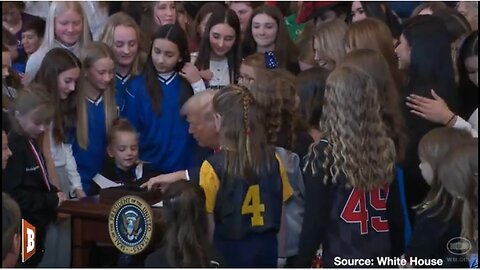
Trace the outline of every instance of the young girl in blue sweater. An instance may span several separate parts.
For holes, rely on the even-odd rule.
[[[145,82],[147,87],[137,93],[136,104],[138,112],[135,119],[129,119],[140,134],[139,143],[140,159],[150,163],[153,170],[163,173],[168,173],[189,168],[193,165],[193,155],[196,144],[193,138],[188,132],[188,122],[180,113],[180,109],[183,104],[193,93],[191,86],[179,73],[183,67],[190,59],[186,35],[179,25],[164,25],[154,34],[145,69]]]
[[[115,99],[114,62],[113,54],[108,46],[99,42],[93,42],[84,48],[81,54],[81,59],[83,68],[78,90],[77,111],[76,130],[70,130],[69,139],[71,141],[73,154],[77,163],[77,168],[80,175],[83,188],[87,195],[92,195],[93,191],[92,179],[101,169],[106,155],[107,139],[107,133],[112,122],[117,116],[117,109]]]
[[[129,16],[126,13],[120,12],[111,16],[108,21],[102,34],[101,41],[109,46],[113,53],[115,60],[115,88],[116,100],[119,111],[121,117],[127,118],[131,123],[132,117],[136,112],[135,99],[139,88],[145,87],[143,76],[143,69],[146,58],[146,49],[141,42],[141,38],[140,29],[136,22]]]

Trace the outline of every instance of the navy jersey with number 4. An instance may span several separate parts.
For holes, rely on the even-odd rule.
[[[225,152],[221,150],[219,153],[208,158],[202,165],[200,171],[200,184],[206,193],[206,209],[209,214],[213,214],[215,222],[214,237],[215,247],[221,252],[227,267],[276,267],[278,245],[276,236],[280,228],[283,202],[289,199],[293,192],[288,180],[285,169],[277,156],[270,173],[266,171],[256,179],[242,179],[238,177],[227,175],[224,168]]]
[[[200,185],[204,188],[206,195],[206,205],[208,213],[213,213],[215,217],[215,230],[224,238],[238,241],[250,233],[260,233],[268,231],[272,231],[277,232],[280,226],[282,203],[288,199],[292,194],[292,190],[282,163],[278,159],[271,171],[255,181],[248,181],[238,178],[235,179],[227,177],[224,168],[225,151],[222,151],[217,154],[210,157],[202,164],[200,171]]]
[[[399,256],[398,251],[403,245],[401,233],[402,221],[401,207],[398,196],[398,192],[395,184],[386,184],[380,187],[367,191],[356,188],[346,187],[346,180],[344,176],[340,175],[336,184],[330,182],[324,183],[323,154],[324,149],[328,142],[322,140],[315,148],[321,157],[317,159],[317,173],[313,176],[309,167],[305,173],[306,198],[305,203],[305,213],[296,265],[298,267],[310,267],[316,251],[322,244],[324,267],[342,266],[333,264],[336,256],[342,259],[371,259],[375,266],[377,257],[390,257],[395,255]],[[349,265],[353,267],[361,265]]]

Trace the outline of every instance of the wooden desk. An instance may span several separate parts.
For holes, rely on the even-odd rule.
[[[88,197],[77,200],[69,200],[62,203],[58,210],[59,213],[67,214],[71,216],[71,222],[72,226],[71,231],[72,253],[72,267],[90,267],[89,253],[92,247],[96,243],[112,243],[108,230],[108,218],[113,202],[109,203],[101,202],[98,195],[96,196]],[[158,211],[154,210],[155,217],[158,217]]]

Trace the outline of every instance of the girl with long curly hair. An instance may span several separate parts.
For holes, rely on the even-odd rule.
[[[369,74],[374,80],[378,88],[378,99],[380,103],[382,118],[387,128],[387,133],[390,138],[394,140],[396,147],[396,152],[397,162],[401,162],[404,158],[404,154],[407,142],[406,127],[405,121],[402,114],[400,97],[398,89],[387,62],[380,52],[370,49],[356,49],[346,55],[342,62],[342,65],[355,67],[363,70]]]
[[[298,154],[301,158],[307,154],[308,148],[314,139],[308,133],[308,127],[301,119],[298,109],[300,101],[295,88],[295,78],[293,74],[284,69],[269,70],[263,69],[256,69],[256,78],[250,86],[249,89],[259,106],[265,113],[265,125],[268,141],[276,146],[284,148]]]
[[[387,133],[387,129],[382,117],[377,85],[371,77],[360,69],[342,66],[333,71],[328,77],[325,92],[323,110],[319,125],[324,133],[323,139],[311,146],[308,154],[305,158],[304,175],[306,189],[305,212],[296,267],[309,267],[317,249],[322,245],[323,251],[323,262],[325,267],[334,267],[334,257],[371,259],[381,256],[399,256],[403,245],[402,236],[390,232],[403,224],[402,215],[396,212],[400,210],[394,179],[394,169],[396,156],[394,143]]]

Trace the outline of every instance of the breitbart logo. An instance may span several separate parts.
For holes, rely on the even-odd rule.
[[[26,221],[27,220],[22,219],[22,262],[26,261],[35,254],[36,250],[35,241],[36,243],[36,231],[35,227]]]

